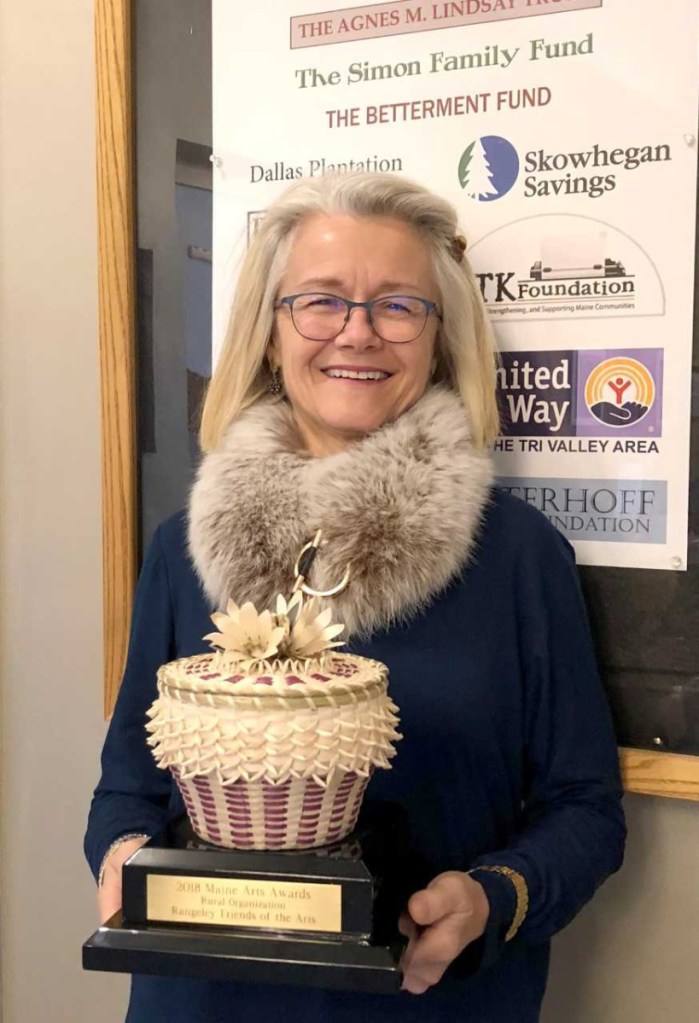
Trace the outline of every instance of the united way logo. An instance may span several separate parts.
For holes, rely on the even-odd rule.
[[[600,358],[601,352],[578,352],[578,435],[594,436],[627,434],[636,436],[661,434],[661,409],[660,394],[662,382],[662,349],[637,349],[614,353],[605,352],[606,358]]]
[[[496,374],[498,401],[501,413],[502,437],[616,437],[647,438],[646,445],[662,436],[662,395],[663,349],[521,351],[501,351]]]
[[[649,412],[655,397],[655,387],[653,378],[646,366],[636,360],[627,358],[606,359],[590,373],[585,386],[585,403],[591,414],[602,424],[614,427],[623,427],[639,421]]]
[[[459,183],[469,197],[479,202],[489,202],[500,198],[509,192],[517,180],[520,164],[516,149],[507,139],[493,134],[476,138],[466,149],[461,156],[458,168]]]

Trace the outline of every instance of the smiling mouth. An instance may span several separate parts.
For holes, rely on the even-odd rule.
[[[392,374],[384,371],[376,370],[364,370],[360,371],[330,368],[321,370],[328,377],[332,379],[342,379],[379,382],[390,378]]]

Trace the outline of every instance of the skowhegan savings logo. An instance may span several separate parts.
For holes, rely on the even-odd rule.
[[[502,136],[484,135],[473,140],[462,153],[458,166],[459,183],[469,197],[479,202],[488,202],[501,198],[512,189],[522,170],[521,193],[524,198],[546,198],[584,194],[589,199],[596,199],[618,188],[620,173],[635,172],[649,164],[666,163],[673,159],[669,144],[622,146],[609,147],[594,143],[588,149],[565,152],[540,148],[526,151],[521,159],[513,144]]]
[[[458,168],[459,183],[469,197],[479,202],[490,202],[500,198],[509,192],[515,183],[519,174],[520,164],[518,153],[512,144],[504,137],[493,135],[486,135],[474,139],[467,147],[461,156]]]

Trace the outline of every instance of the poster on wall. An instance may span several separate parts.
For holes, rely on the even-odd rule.
[[[682,570],[686,568],[691,359],[697,160],[697,39],[699,11],[695,0],[662,5],[655,0],[396,0],[329,10],[327,0],[279,0],[272,6],[213,0],[214,266],[213,291],[213,348],[220,348],[240,258],[265,208],[293,179],[356,170],[399,172],[428,185],[455,205],[502,356],[497,375],[503,429],[494,449],[500,484],[539,509],[573,542],[581,564]]]

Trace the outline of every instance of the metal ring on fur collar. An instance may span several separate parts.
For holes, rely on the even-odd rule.
[[[315,590],[306,583],[306,578],[321,544],[322,530],[318,530],[313,539],[306,544],[300,552],[295,564],[294,572],[296,579],[293,589],[294,593],[298,590],[311,597],[329,597],[337,595],[345,589],[350,581],[351,573],[349,564],[341,581],[335,586],[327,590]]]

